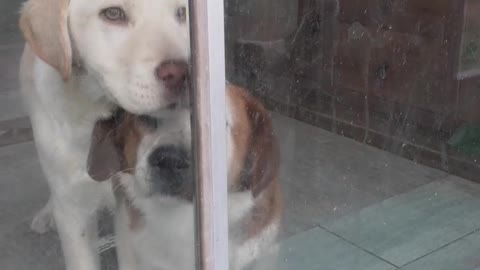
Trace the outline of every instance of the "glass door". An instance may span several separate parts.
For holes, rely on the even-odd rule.
[[[479,23],[479,0],[402,0],[395,1],[325,0],[236,0],[172,1],[135,0],[86,2],[78,0],[28,0],[19,14],[22,1],[0,2],[0,82],[0,264],[3,269],[59,269],[80,270],[121,269],[236,270],[378,270],[474,270],[480,268],[480,172]]]

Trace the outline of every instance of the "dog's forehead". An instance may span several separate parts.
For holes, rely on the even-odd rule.
[[[165,118],[157,118],[151,117],[147,120],[144,116],[140,116],[127,113],[126,117],[122,119],[117,130],[125,140],[126,143],[135,142],[132,146],[130,144],[129,155],[135,154],[142,155],[161,145],[174,144],[188,145],[191,139],[190,115],[188,110],[179,110]],[[137,150],[132,152],[132,147]],[[152,122],[156,123],[154,126]]]
[[[175,114],[170,116],[169,118],[163,119],[162,124],[154,133],[149,135],[153,136],[157,144],[173,143],[175,144],[180,143],[184,144],[187,142],[185,141],[190,139],[191,126],[190,119],[190,114],[189,110],[178,110]]]
[[[122,7],[132,12],[137,11],[142,12],[146,14],[150,11],[160,12],[165,11],[171,8],[175,8],[180,6],[184,6],[188,9],[187,0],[91,0],[87,1],[83,0],[71,0],[70,6],[75,6],[74,10],[92,11],[109,7]]]

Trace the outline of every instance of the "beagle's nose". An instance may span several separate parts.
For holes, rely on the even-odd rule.
[[[165,145],[154,150],[150,155],[148,159],[149,168],[152,190],[159,193],[172,196],[178,196],[190,194],[194,186],[190,171],[190,159],[187,150],[181,147],[170,145]]]
[[[177,170],[187,169],[190,167],[188,155],[187,151],[185,149],[171,145],[165,145],[167,146],[162,146],[154,150],[150,155],[148,159],[148,162],[151,168],[170,171]]]
[[[177,60],[170,60],[162,63],[156,68],[155,73],[156,77],[164,83],[165,87],[171,90],[180,90],[183,88],[184,84],[188,71],[188,65],[185,61]]]

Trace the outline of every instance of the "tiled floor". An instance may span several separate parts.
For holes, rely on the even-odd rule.
[[[466,270],[480,269],[480,238],[478,230],[480,229],[480,193],[480,187],[465,180],[450,176],[380,202],[348,215],[290,237],[281,244],[282,269],[325,269],[329,270],[346,269],[370,270],[375,269],[433,270],[435,269]]]
[[[279,269],[326,270],[388,270],[392,269],[413,270],[480,270],[480,186],[459,178],[416,164],[393,155],[282,116],[274,115],[275,128],[282,146],[282,180],[285,197],[285,218],[280,251]],[[16,77],[22,45],[11,15],[0,19],[0,125],[0,268],[9,270],[28,269],[62,269],[62,258],[56,234],[36,235],[29,230],[29,224],[33,214],[45,203],[48,193],[35,152],[29,123],[20,102]],[[0,12],[12,15],[19,3],[11,0],[0,2]]]

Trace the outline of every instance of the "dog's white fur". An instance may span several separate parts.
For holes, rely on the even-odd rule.
[[[144,213],[144,227],[140,230],[132,232],[128,226],[129,220],[125,205],[120,205],[116,217],[116,239],[120,270],[128,269],[143,270],[165,270],[169,269],[186,270],[195,270],[194,207],[192,203],[168,197],[151,197],[146,195],[135,186],[136,177],[126,174],[121,174],[121,183],[126,189],[127,194],[133,198],[132,205]],[[236,237],[236,233],[240,233],[240,219],[246,216],[253,207],[253,199],[250,192],[236,194],[229,194],[229,236],[230,270],[242,270],[249,266],[262,255],[268,254],[274,255],[274,245],[279,229],[279,223],[274,223],[263,229],[261,233],[254,238],[244,241]],[[262,270],[275,270],[275,268],[266,268],[262,265],[274,264],[275,257],[271,256],[253,269]]]
[[[192,156],[191,150],[190,110],[178,110],[169,117],[162,117],[160,123],[156,123],[157,118],[146,118],[120,111],[115,118],[99,121],[95,128],[88,163],[104,165],[92,167],[88,172],[98,181],[107,180],[109,174],[114,173],[113,189],[116,195],[117,209],[115,226],[120,269],[153,270],[172,269],[193,270],[195,266],[194,209],[194,180],[189,162]],[[279,156],[277,143],[269,114],[262,105],[244,90],[238,87],[227,85],[227,144],[228,186],[229,258],[231,270],[254,269],[275,269],[275,250],[271,250],[273,256],[269,259],[257,260],[272,247],[278,233],[282,211],[281,192],[278,180],[279,166]]]
[[[126,196],[131,200],[131,205],[142,213],[142,229],[132,230],[129,226],[130,222],[125,204],[120,204],[116,218],[116,236],[121,270],[127,269],[146,270],[166,270],[170,269],[185,270],[195,270],[194,203],[179,198],[158,194],[152,195],[150,184],[155,180],[150,179],[150,170],[148,158],[155,149],[163,145],[180,145],[187,149],[191,147],[189,111],[178,112],[177,117],[165,120],[160,128],[153,133],[144,136],[138,148],[135,175],[124,173],[119,174],[120,183],[125,189]],[[275,220],[254,237],[245,241],[244,230],[242,220],[250,214],[255,204],[251,190],[229,193],[228,200],[228,206],[230,269],[235,270],[240,270],[244,269],[273,246],[279,230],[279,219]],[[228,164],[233,164],[237,162],[233,140],[232,129],[228,128],[227,144],[228,148]],[[230,128],[234,126],[233,113],[228,109],[227,121]],[[254,269],[265,270],[274,270],[274,268],[265,268],[259,265]]]
[[[179,23],[176,12],[179,7],[187,7],[187,0],[182,0],[29,0],[23,7],[20,25],[27,42],[21,62],[20,75],[21,87],[31,119],[35,141],[40,161],[51,191],[49,202],[36,216],[32,223],[32,229],[40,233],[45,232],[55,225],[60,236],[67,270],[99,270],[99,259],[96,248],[95,212],[102,205],[113,201],[110,184],[94,182],[86,172],[86,162],[94,124],[100,118],[109,116],[115,104],[135,113],[163,112],[167,106],[176,101],[168,92],[162,83],[155,78],[155,68],[164,61],[175,59],[188,60],[190,52],[188,22]],[[129,20],[127,25],[116,25],[105,21],[100,15],[101,10],[110,7],[122,7],[126,12]]]

